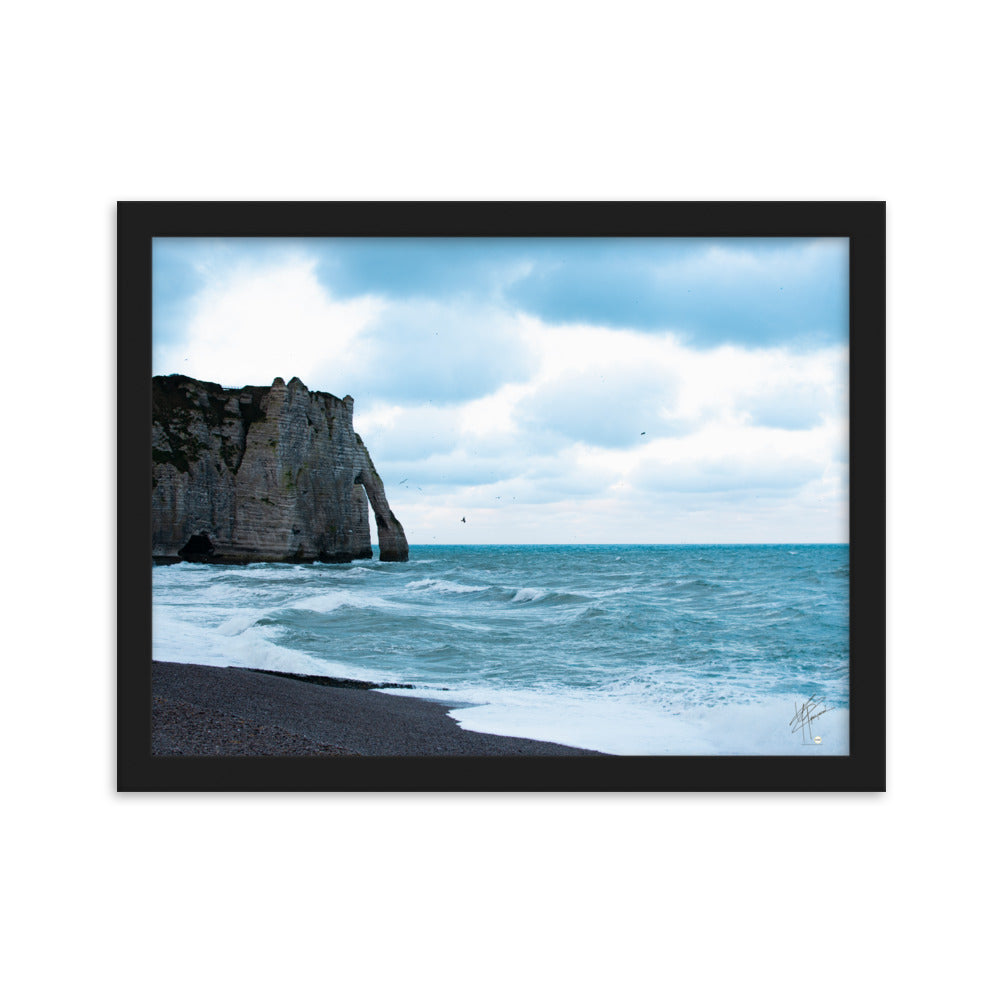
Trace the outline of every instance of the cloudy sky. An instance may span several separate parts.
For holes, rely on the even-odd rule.
[[[411,544],[847,542],[848,242],[840,239],[167,239],[154,241],[153,374],[181,373],[232,387],[300,377],[310,389],[355,397],[355,426],[366,442]]]

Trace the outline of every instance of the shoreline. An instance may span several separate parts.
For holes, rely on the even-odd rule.
[[[289,674],[245,668],[152,661],[152,756],[192,757],[247,756],[609,756],[602,753],[541,741],[463,730],[447,713],[455,706],[414,696],[382,693],[380,687],[404,688],[408,685],[381,685],[351,679]]]

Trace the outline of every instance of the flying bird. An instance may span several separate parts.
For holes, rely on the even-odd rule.
[[[462,523],[466,523],[466,518],[463,516],[461,520]]]

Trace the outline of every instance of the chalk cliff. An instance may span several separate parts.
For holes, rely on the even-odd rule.
[[[232,390],[177,374],[152,378],[152,538],[154,562],[183,560],[234,563],[257,561],[297,562],[308,561],[344,562],[372,557],[368,504],[374,509],[381,561],[407,561],[408,547],[403,528],[388,506],[383,484],[361,439],[353,429],[353,398],[309,391],[301,380],[276,378],[270,387],[252,386]]]

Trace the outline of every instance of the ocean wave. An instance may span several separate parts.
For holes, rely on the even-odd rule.
[[[632,586],[625,586],[604,590],[599,590],[595,592],[595,596],[603,598],[618,596],[626,594],[633,594],[639,592],[639,588]]]
[[[525,604],[538,604],[547,606],[576,604],[589,602],[593,599],[577,593],[558,591],[551,591],[536,587],[525,587],[519,589],[509,598],[510,603]]]
[[[724,585],[715,581],[711,581],[700,577],[689,577],[665,582],[660,586],[670,589],[699,591],[702,590],[717,590],[726,589]]]
[[[372,672],[360,670],[357,666],[319,658],[303,651],[276,644],[255,630],[236,637],[229,648],[229,663],[236,666],[315,676],[338,677],[350,677],[363,680],[377,680],[382,679],[364,675]]]
[[[427,578],[405,584],[407,590],[422,590],[440,593],[457,594],[481,592],[488,590],[489,586],[479,586],[467,585],[444,579],[433,579]]]
[[[343,577],[356,577],[373,574],[378,572],[378,570],[372,567],[356,565],[342,572]]]
[[[242,633],[258,624],[265,615],[263,612],[253,612],[237,614],[218,625],[215,631],[224,636],[235,636]]]
[[[513,603],[532,602],[538,601],[546,597],[548,592],[540,588],[530,588],[523,588],[518,590],[511,599]]]
[[[585,621],[600,618],[605,618],[609,616],[610,612],[605,609],[595,606],[591,606],[577,613],[575,621]]]
[[[362,593],[352,590],[320,594],[294,602],[285,607],[290,610],[297,610],[328,613],[345,608],[394,611],[401,610],[399,606],[376,595],[368,593]]]

